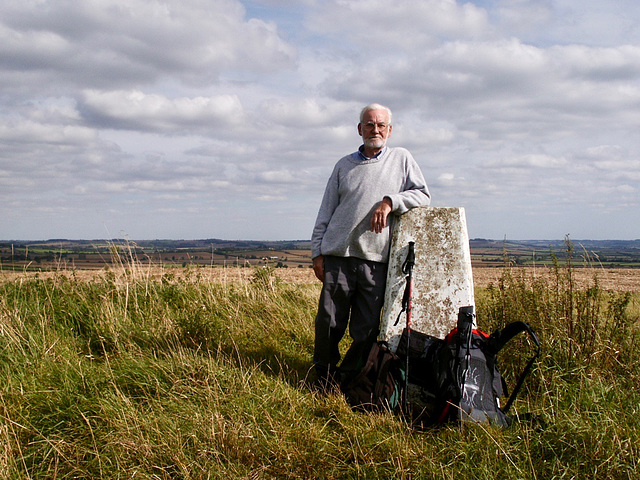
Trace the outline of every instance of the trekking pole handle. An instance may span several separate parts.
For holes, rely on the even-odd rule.
[[[415,264],[415,251],[414,246],[416,242],[410,241],[408,245],[408,251],[406,259],[402,266],[402,272],[405,274],[410,274]]]

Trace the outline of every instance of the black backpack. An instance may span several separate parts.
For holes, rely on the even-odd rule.
[[[459,313],[457,326],[443,339],[412,331],[408,353],[409,357],[409,382],[420,386],[420,401],[413,405],[415,421],[427,425],[440,424],[450,421],[469,421],[507,426],[512,422],[507,414],[533,364],[540,354],[540,344],[537,337],[529,325],[519,321],[508,324],[505,328],[490,335],[473,327],[473,307],[461,307]],[[526,365],[504,407],[500,407],[500,399],[506,392],[506,386],[497,366],[497,355],[509,341],[521,332],[527,332],[535,345],[535,352]],[[400,341],[398,353],[401,357],[408,355],[404,336]]]
[[[340,387],[348,403],[356,410],[380,411],[384,410],[397,411],[400,406],[404,381],[404,374],[399,357],[392,352],[385,341],[375,341],[362,345],[353,344],[346,354],[343,363],[357,365],[352,371],[341,370],[342,379]],[[367,352],[366,346],[370,346]]]

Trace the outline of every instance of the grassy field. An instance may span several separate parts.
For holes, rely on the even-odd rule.
[[[480,328],[490,331],[516,319],[530,322],[543,342],[543,355],[516,402],[515,411],[534,414],[539,421],[518,423],[507,429],[469,425],[418,430],[395,415],[353,413],[339,395],[321,396],[314,391],[310,371],[314,319],[319,283],[281,278],[274,269],[240,269],[242,274],[210,278],[201,268],[152,272],[133,263],[88,275],[73,271],[4,276],[0,282],[0,365],[4,380],[0,389],[0,478],[23,479],[97,479],[313,478],[636,479],[640,458],[640,342],[640,292],[603,287],[597,274],[579,283],[572,265],[557,266],[546,275],[533,277],[529,270],[503,269],[495,279],[475,288]],[[523,362],[525,345],[515,345],[502,357],[501,368],[509,380]]]

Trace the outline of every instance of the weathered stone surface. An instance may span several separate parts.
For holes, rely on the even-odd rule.
[[[471,260],[465,214],[463,208],[422,207],[413,209],[400,217],[396,224],[392,239],[387,287],[381,325],[381,339],[386,340],[394,351],[397,347],[401,333],[406,324],[406,314],[402,313],[397,325],[393,326],[401,310],[402,299],[406,283],[405,276],[402,272],[402,265],[406,258],[410,241],[415,242],[415,266],[413,270],[413,289],[412,330],[443,338],[456,324],[459,306],[475,305]]]

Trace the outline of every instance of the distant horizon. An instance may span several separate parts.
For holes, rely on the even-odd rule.
[[[224,242],[245,242],[268,243],[303,242],[310,242],[312,239],[262,239],[240,238],[204,237],[198,238],[141,238],[133,239],[125,237],[101,238],[61,238],[33,239],[0,239],[0,243],[26,243],[31,242],[36,243],[59,242],[65,241],[72,242],[120,241],[127,242],[191,242],[215,241]],[[502,238],[472,237],[469,241],[520,242],[564,242],[568,238],[543,238],[539,239],[531,238]],[[575,238],[569,237],[568,240],[572,242],[640,242],[640,238],[629,239],[619,238],[606,238],[602,239],[586,238]]]

